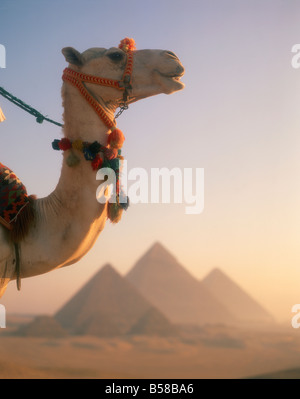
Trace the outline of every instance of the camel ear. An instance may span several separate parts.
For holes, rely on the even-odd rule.
[[[81,53],[79,52],[75,49],[71,47],[66,47],[62,49],[62,53],[64,56],[67,62],[68,62],[74,65],[81,66],[82,66],[84,62]]]

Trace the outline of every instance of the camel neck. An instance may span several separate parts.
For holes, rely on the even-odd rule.
[[[70,210],[70,214],[73,219],[75,211],[81,210],[85,216],[77,218],[84,224],[84,219],[88,226],[95,218],[99,211],[99,204],[96,199],[96,190],[100,183],[96,179],[96,172],[91,166],[91,162],[87,160],[82,152],[74,149],[63,152],[63,161],[60,178],[56,188],[55,193],[63,207]],[[101,120],[92,108],[78,92],[76,88],[66,84],[63,86],[64,110],[64,136],[73,142],[77,140],[92,143],[96,141],[103,146],[107,146],[107,140],[110,130]],[[71,167],[68,161],[71,152],[78,159],[78,163]],[[113,118],[113,112],[106,108],[108,114]]]
[[[110,130],[103,122],[95,112],[88,102],[81,96],[77,90],[77,88],[67,84],[64,84],[62,89],[64,102],[63,100],[64,112],[63,116],[64,122],[64,136],[73,141],[78,139],[91,142],[96,141],[105,146],[107,142],[107,138]],[[106,104],[99,98],[96,99],[100,102],[101,107],[105,109],[107,116],[113,121],[115,109],[111,104]]]
[[[82,152],[73,150],[63,151],[61,173],[56,189],[47,197],[36,201],[37,218],[36,223],[36,230],[29,233],[26,243],[22,243],[21,249],[23,260],[30,259],[30,265],[25,270],[21,268],[22,278],[44,273],[55,268],[68,265],[76,262],[87,253],[94,244],[99,234],[104,227],[107,220],[107,205],[98,203],[96,196],[97,189],[100,183],[96,178],[96,172],[91,166],[91,162],[86,160]],[[77,92],[73,93],[74,88],[70,86],[66,89],[63,97],[65,110],[64,115],[64,136],[70,140],[82,140],[92,142],[96,141],[106,146],[109,130],[84,100]],[[79,161],[75,166],[69,166],[67,161],[71,151],[75,154]],[[43,233],[37,235],[37,231]]]
[[[27,277],[48,272],[53,269],[75,263],[85,255],[94,244],[99,234],[103,229],[107,220],[106,204],[101,204],[97,201],[96,194],[100,182],[96,180],[96,172],[91,167],[91,163],[85,159],[82,153],[77,153],[80,160],[79,164],[73,167],[68,166],[67,159],[69,151],[64,151],[60,179],[55,189],[49,196],[36,200],[36,219],[35,230],[30,231],[26,241],[21,243],[21,249],[23,264],[29,260],[25,271],[21,264],[21,277]]]

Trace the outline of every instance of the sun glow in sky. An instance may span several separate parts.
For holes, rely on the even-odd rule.
[[[291,307],[300,301],[300,258],[299,253],[300,231],[300,190],[299,185],[300,163],[300,71],[291,67],[292,46],[300,41],[300,5],[299,1],[259,0],[250,1],[230,0],[187,0],[183,2],[178,0],[126,1],[88,0],[84,2],[64,0],[2,0],[0,6],[0,43],[6,47],[6,69],[0,69],[0,85],[51,118],[61,122],[62,109],[60,92],[62,71],[66,65],[60,49],[71,45],[81,52],[91,47],[113,47],[125,36],[136,38],[137,48],[159,48],[174,51],[187,69],[184,77],[185,89],[170,96],[161,95],[138,102],[120,117],[118,124],[127,137],[122,150],[130,168],[204,168],[204,211],[198,215],[188,215],[184,213],[185,204],[133,204],[117,226],[108,225],[89,254],[76,265],[41,276],[23,281],[21,294],[12,282],[1,301],[9,312],[53,313],[107,261],[122,273],[127,272],[139,257],[157,240],[164,244],[194,276],[201,279],[214,267],[219,267],[250,293],[279,320],[291,320]],[[0,127],[0,161],[14,170],[27,187],[28,192],[40,197],[48,195],[55,187],[60,174],[61,154],[50,149],[52,140],[61,136],[60,128],[46,123],[40,125],[29,115],[0,97],[0,104],[7,119]]]

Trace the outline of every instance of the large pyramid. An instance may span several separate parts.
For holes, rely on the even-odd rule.
[[[136,290],[134,286],[117,272],[111,265],[107,264],[72,298],[56,313],[55,318],[64,328],[74,334],[86,334],[102,336],[118,336],[131,333],[142,334],[148,334],[167,335],[174,332],[174,328],[164,315],[156,309]],[[153,317],[159,325],[151,326],[151,322],[153,325]]]
[[[155,243],[138,261],[129,272],[126,277],[141,293],[145,298],[169,318],[171,322],[180,324],[185,323],[194,324],[221,323],[232,324],[236,321],[234,317],[220,301],[208,290],[206,286],[196,279],[159,243]]]
[[[263,307],[241,288],[231,279],[227,276],[219,269],[215,268],[202,280],[202,284],[220,301],[225,305],[238,320],[244,323],[267,323],[274,322],[273,318]]]
[[[172,336],[177,334],[177,330],[166,318],[162,313],[152,306],[138,321],[130,330],[130,334],[137,335],[145,335]]]

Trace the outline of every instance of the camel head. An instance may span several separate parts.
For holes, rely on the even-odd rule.
[[[130,75],[130,84],[128,88],[127,104],[131,103],[150,96],[163,93],[170,94],[184,88],[184,84],[180,80],[184,73],[184,68],[176,55],[172,51],[158,50],[139,50],[135,51],[131,51],[132,61],[132,66]],[[108,49],[100,48],[90,48],[82,53],[71,47],[62,48],[62,53],[69,64],[69,68],[79,73],[116,81],[121,81],[124,76],[124,72],[128,66],[128,52],[121,48],[112,47]],[[87,82],[83,82],[85,86],[97,101],[111,111],[113,111],[123,103],[123,92],[113,87],[108,87]]]

